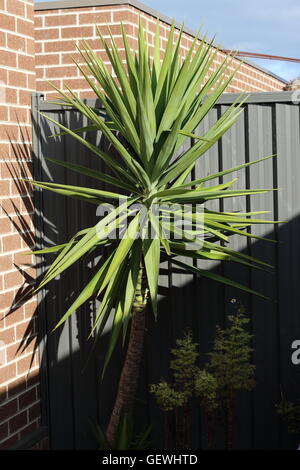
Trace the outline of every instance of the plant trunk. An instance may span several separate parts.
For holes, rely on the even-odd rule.
[[[146,309],[147,297],[147,291],[143,284],[143,268],[140,268],[136,292],[132,310],[130,333],[128,346],[119,382],[117,395],[106,433],[107,440],[112,447],[114,445],[121,417],[123,413],[131,412],[135,397],[139,373],[143,350],[145,330]]]

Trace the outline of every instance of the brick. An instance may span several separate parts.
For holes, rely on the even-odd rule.
[[[94,49],[99,49],[101,46],[100,40],[97,38],[97,39],[88,41],[89,45]],[[123,49],[124,49],[124,45],[123,40],[121,37],[116,37],[115,36],[114,41],[118,49]],[[125,55],[123,51],[121,50],[120,53],[121,58],[124,59],[125,59]],[[106,39],[109,45],[111,41],[109,38]],[[105,55],[107,54],[101,56],[103,57],[103,58],[108,56]],[[109,59],[104,59],[107,60]]]
[[[10,121],[19,122],[24,122],[28,121],[28,114],[26,109],[12,106],[10,107],[9,108],[9,117]],[[23,74],[25,77],[25,83],[26,81],[26,76],[27,75]],[[19,77],[16,77],[16,81],[18,78]]]
[[[27,417],[27,413],[25,410],[14,417],[10,419],[9,424],[9,429],[12,434],[16,432],[21,428],[25,426],[28,422]]]
[[[19,163],[19,167],[15,168],[12,176],[13,180],[12,183],[18,179],[19,177],[23,177],[30,174],[25,172],[25,158],[27,161],[26,163],[30,163],[29,160],[31,160],[31,152],[29,144],[13,143],[11,145],[11,153],[14,159],[20,160],[22,157],[22,163],[23,164]],[[20,140],[25,141],[29,140],[30,136],[27,132],[27,125],[25,123],[19,127]],[[19,187],[27,187],[28,183],[18,181]],[[30,113],[29,107],[27,110],[28,114]],[[26,129],[25,126],[26,125]]]
[[[0,384],[0,403],[3,404],[7,399],[7,385],[4,385]]]
[[[57,39],[59,38],[59,30],[58,28],[54,28],[52,29],[40,29],[35,31],[35,39],[38,40]]]
[[[6,33],[1,31],[0,34],[0,46],[1,48],[5,48],[6,46]]]
[[[5,126],[0,126],[0,140],[6,140],[8,141],[15,140],[13,141],[18,140],[19,134],[19,130],[18,125],[17,125],[11,124],[13,125],[8,125],[4,127]]]
[[[1,424],[0,427],[0,441],[5,439],[8,435],[8,422]]]
[[[4,236],[2,240],[3,246],[3,252],[13,251],[17,250],[21,248],[21,238],[19,234],[14,234],[16,235],[10,235]],[[3,203],[3,205],[5,201],[6,202],[5,200]]]
[[[62,82],[73,90],[88,89],[90,88],[89,84],[87,83],[85,79],[77,78],[79,79],[67,79]]]
[[[35,52],[35,42],[33,38],[27,38],[26,41],[26,50],[27,54],[34,56]]]
[[[7,328],[1,331],[0,332],[0,340],[4,342],[7,345],[12,343],[15,342],[16,338],[15,333],[15,328],[13,327],[9,327],[11,328]],[[7,313],[6,315],[6,320],[7,318]],[[5,295],[7,294],[3,294],[1,295]]]
[[[91,91],[83,91],[78,93],[80,98],[85,99],[83,98],[88,99],[90,98],[93,99],[95,98],[95,93]]]
[[[30,92],[21,90],[19,90],[18,93],[19,98],[18,99],[18,104],[23,105],[31,106],[31,96]]]
[[[66,41],[61,41],[45,42],[44,47],[46,53],[51,52],[60,52],[71,51],[75,50],[75,46],[74,41],[68,40],[64,40]]]
[[[27,86],[30,91],[35,91],[36,89],[36,76],[34,75],[27,75]]]
[[[8,76],[8,82],[10,86],[14,86],[20,88],[26,88],[27,86],[27,76],[25,73],[16,71],[9,71]]]
[[[23,340],[26,336],[26,338],[32,336],[32,325],[30,325],[28,321],[27,321],[20,324],[16,325],[16,339],[19,340]]]
[[[58,97],[57,94],[53,93],[45,93],[45,99],[48,100],[57,100]],[[41,90],[43,89],[41,88],[40,88]]]
[[[96,39],[90,39],[87,41],[90,47],[95,51],[101,51],[101,57],[104,58],[104,57],[107,58],[107,55],[103,48],[103,46],[99,38],[94,38]],[[82,63],[82,59],[79,53],[77,57]],[[118,39],[120,38],[115,38]],[[72,55],[73,57],[73,54]]]
[[[89,24],[106,23],[110,23],[111,21],[111,12],[101,12],[97,11],[99,12],[87,13],[81,13],[79,16],[79,23],[80,25]]]
[[[23,275],[17,270],[15,270],[15,271],[11,273],[7,273],[4,278],[4,287],[5,289],[9,289],[14,287],[18,287],[22,285],[23,284],[25,280]]]
[[[24,320],[24,308],[25,307],[21,306],[20,307],[13,310],[11,312],[7,312],[5,316],[5,328],[12,327],[16,324]]]
[[[18,440],[18,434],[14,434],[16,435],[10,437],[10,438],[6,440],[2,443],[0,445],[0,449],[4,450],[5,449],[10,449]]]
[[[16,18],[16,29],[17,33],[28,36],[32,36],[33,32],[33,24],[30,22],[23,19]]]
[[[26,390],[26,381],[24,377],[19,377],[14,380],[14,381],[9,383],[7,392],[8,394],[9,399],[14,397],[15,398],[16,398],[22,393]]]
[[[34,27],[37,28],[43,27],[43,21],[45,17],[44,16],[40,16],[34,15]]]
[[[26,347],[21,349],[22,350],[22,354],[23,356],[26,355],[31,354],[30,359],[34,354],[34,359],[38,357],[38,356],[39,355],[35,354],[36,342],[36,336],[34,336],[32,342],[31,340],[26,343]],[[32,324],[34,325],[35,322],[33,320]],[[31,324],[30,327],[31,329]],[[34,365],[34,360],[33,363]],[[37,365],[39,365],[38,363]]]
[[[37,89],[44,92],[49,91],[53,91],[53,87],[47,82],[41,81],[37,81]],[[61,82],[58,80],[53,80],[52,78],[51,83],[54,85],[59,88],[61,88]],[[57,93],[55,94],[56,98],[57,98]]]
[[[0,181],[0,196],[5,196],[9,195],[10,191],[10,182],[8,181]],[[1,224],[1,232],[4,233],[6,232],[3,229],[3,228]],[[3,155],[2,151],[1,153],[1,157]]]
[[[41,413],[41,408],[40,403],[36,403],[36,404],[29,408],[29,421],[32,421],[40,417]]]
[[[44,79],[45,77],[45,71],[48,69],[45,67],[41,68],[37,68],[36,71],[36,78],[37,80]]]
[[[35,53],[35,54],[39,54],[44,52],[43,47],[44,43],[39,42],[41,43],[39,43],[35,41],[34,43]]]
[[[0,68],[0,81],[6,83],[7,81],[7,70],[2,68],[1,70]]]
[[[30,278],[34,278],[36,273],[35,268],[34,266],[26,266],[24,269],[25,272],[27,277]]]
[[[30,21],[34,20],[34,6],[33,2],[30,2],[30,4],[27,3],[26,6],[25,16],[26,18],[32,20]]]
[[[34,71],[35,65],[35,58],[27,55],[25,56],[20,54],[19,53],[17,57],[18,63],[18,69],[22,69],[27,71]],[[34,49],[33,52],[31,53],[34,53]]]
[[[90,12],[90,7],[79,7],[75,8],[68,8],[68,13],[81,13],[79,14],[86,12]],[[48,14],[49,13],[53,14],[53,10],[48,10]],[[43,11],[44,14],[47,14],[46,11]]]
[[[37,66],[42,65],[52,65],[59,64],[60,58],[59,54],[55,54],[51,55],[50,54],[48,55],[37,55],[35,61]]]
[[[6,89],[5,100],[7,104],[17,104],[17,97],[18,95],[17,90],[13,89]],[[2,53],[1,51],[0,58]]]
[[[20,209],[21,213],[23,211],[32,212],[34,209],[33,205],[33,201],[28,197],[22,197],[20,201]]]
[[[25,15],[25,5],[21,2],[17,0],[8,0],[10,1],[6,2],[6,10],[7,12],[17,16],[24,17]]]
[[[62,28],[61,31],[62,38],[73,38],[73,39],[77,38],[81,38],[92,37],[94,34],[94,30],[93,26],[88,26],[90,27],[74,27]]]
[[[13,259],[11,255],[1,255],[0,258],[0,271],[3,272],[7,271],[11,269],[12,269],[13,264],[12,263]],[[8,221],[9,223],[10,224],[11,224],[8,218],[4,219],[0,219],[1,229],[4,224],[4,222]],[[4,230],[3,232],[5,233]]]
[[[1,13],[0,18],[0,29],[8,30],[9,31],[15,31],[15,21],[16,21],[14,17]]]
[[[1,293],[0,300],[0,310],[3,310],[11,307],[14,301],[15,295],[14,291],[10,291],[10,292]],[[0,337],[6,334],[5,331],[4,332],[0,332]],[[10,341],[14,341],[15,336],[14,338]],[[12,330],[13,334],[15,333]]]
[[[23,196],[32,196],[33,194],[33,189],[30,183],[25,182],[21,182],[16,178],[14,178],[11,182],[11,195],[14,196],[20,195]],[[19,227],[21,228],[20,222],[24,222],[25,221],[22,215],[22,220],[19,221],[18,219],[14,220],[15,224]],[[27,149],[25,145],[21,148],[25,147],[24,150],[24,157],[28,159],[29,157],[30,159],[30,154],[27,153]]]
[[[12,253],[14,265],[15,264],[21,267],[26,264],[27,265],[31,265],[35,268],[36,258],[34,255],[30,255],[23,252]],[[34,226],[33,221],[33,215],[29,214],[24,214],[22,217],[26,226],[26,229],[31,230],[33,230]]]
[[[62,14],[58,15],[52,15],[47,17],[46,15],[45,20],[45,26],[47,27],[56,26],[75,25],[76,23],[76,15],[67,15]]]
[[[29,302],[31,303],[26,303],[24,307],[25,311],[25,318],[27,319],[33,317],[37,312],[37,302]]]
[[[32,387],[34,385],[38,385],[39,383],[39,375],[37,371],[32,371],[34,372],[29,373],[27,377],[26,376],[27,382],[27,388]]]
[[[21,374],[28,373],[30,366],[31,368],[32,357],[30,356],[28,356],[24,358],[17,361],[17,371],[18,375]]]
[[[8,420],[9,418],[17,413],[18,409],[18,404],[17,399],[13,399],[15,400],[10,400],[10,401],[2,405],[0,405],[0,422]]]
[[[12,49],[19,52],[26,52],[26,39],[15,34],[7,33],[7,47],[10,49]]]
[[[0,66],[3,66],[16,67],[17,62],[16,59],[16,55],[14,52],[6,51],[1,51],[0,58]]]
[[[7,121],[8,119],[8,110],[7,106],[0,106],[0,121]],[[2,152],[1,151],[1,146],[0,149],[0,156]]]
[[[32,404],[36,402],[37,397],[36,388],[32,388],[24,393],[18,397],[19,405],[19,409],[23,409],[28,407]]]
[[[121,35],[121,26],[119,25],[110,25],[108,28],[108,25],[101,25],[100,27],[99,25],[99,30],[103,36],[109,36],[111,30],[112,35]],[[124,24],[124,29],[127,34],[134,35],[134,28],[133,26],[128,24]]]
[[[7,357],[7,362],[11,362],[15,360],[23,354],[22,346],[19,350],[20,345],[20,341],[19,343],[8,346],[6,351]]]
[[[77,72],[78,70],[76,66],[75,65],[73,66],[68,66],[70,67],[65,66],[59,67],[53,67],[46,69],[46,74],[47,78],[58,78],[73,77],[77,76]]]
[[[81,62],[82,64],[82,58],[80,54],[78,53],[65,53],[67,54],[62,54],[62,56],[61,63],[69,65],[69,64],[73,65],[74,63],[73,64],[72,58],[73,58],[80,63]],[[89,40],[89,45],[91,41],[93,41],[94,40]],[[98,40],[98,44],[99,46],[99,42]]]
[[[16,364],[14,363],[8,365],[0,367],[0,371],[1,381],[4,382],[9,380],[16,376]]]

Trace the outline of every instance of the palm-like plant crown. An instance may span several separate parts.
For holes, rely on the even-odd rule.
[[[157,289],[161,257],[167,256],[172,262],[188,271],[252,292],[253,291],[230,280],[183,262],[178,257],[182,255],[195,259],[230,261],[254,268],[265,269],[269,267],[266,263],[230,249],[227,245],[229,234],[255,237],[243,228],[268,221],[250,218],[251,214],[213,212],[204,206],[208,200],[261,193],[267,190],[231,190],[234,180],[225,184],[207,185],[209,181],[246,167],[249,163],[195,180],[190,175],[197,161],[236,121],[242,109],[241,99],[230,106],[203,136],[194,135],[194,131],[217,101],[232,79],[235,72],[228,74],[228,68],[232,63],[232,57],[228,57],[212,73],[211,71],[218,50],[204,40],[196,39],[183,59],[180,52],[182,29],[178,32],[172,24],[165,52],[161,60],[160,33],[158,21],[153,57],[151,57],[142,23],[139,27],[138,52],[131,51],[123,25],[122,31],[127,64],[122,61],[113,37],[109,43],[99,34],[113,70],[113,76],[101,58],[96,55],[86,42],[78,49],[85,65],[76,64],[105,109],[107,119],[103,120],[97,111],[89,106],[67,87],[67,92],[58,90],[61,104],[74,108],[88,118],[89,127],[72,130],[55,121],[63,133],[70,135],[102,159],[109,171],[104,173],[85,167],[52,159],[56,163],[76,172],[92,177],[117,189],[109,191],[42,182],[33,182],[36,186],[99,205],[110,202],[110,212],[100,217],[96,226],[79,231],[69,242],[43,250],[38,253],[58,252],[57,257],[48,270],[39,288],[44,286],[87,253],[103,245],[110,247],[110,254],[103,258],[94,275],[61,319],[59,325],[92,296],[103,297],[93,325],[100,334],[113,310],[114,318],[107,361],[111,354],[122,327],[125,335],[138,285],[141,281],[140,268],[145,269],[148,288],[154,313],[157,309]],[[118,153],[118,159],[98,148],[82,136],[85,132],[100,130]],[[167,222],[183,216],[185,203],[196,204],[198,209],[185,214],[191,226],[179,230],[176,224]],[[183,144],[193,137],[195,144],[186,150]],[[116,240],[111,237],[117,227],[121,234]],[[161,209],[158,213],[153,209],[158,205]]]

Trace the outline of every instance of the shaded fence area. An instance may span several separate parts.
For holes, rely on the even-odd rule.
[[[231,237],[231,247],[262,259],[275,266],[274,274],[250,271],[246,268],[210,262],[201,262],[201,267],[227,276],[261,292],[273,300],[265,301],[201,278],[184,274],[178,269],[171,270],[167,263],[163,264],[159,287],[159,313],[157,323],[150,314],[147,320],[146,343],[136,405],[136,420],[141,430],[149,423],[153,424],[151,439],[154,448],[161,446],[163,441],[163,417],[149,391],[149,384],[158,382],[161,377],[169,379],[170,350],[186,329],[190,329],[199,345],[201,366],[207,359],[207,353],[211,350],[217,324],[224,327],[232,310],[230,299],[235,298],[242,302],[251,319],[251,331],[253,335],[253,360],[257,367],[256,376],[257,384],[253,392],[240,394],[236,407],[237,433],[235,447],[242,449],[271,449],[295,447],[295,439],[288,436],[274,409],[282,396],[291,400],[300,397],[300,365],[294,365],[291,360],[293,340],[300,340],[300,285],[300,166],[299,103],[293,101],[291,92],[250,94],[236,125],[198,161],[194,176],[200,177],[275,153],[274,158],[226,176],[221,181],[225,182],[237,176],[236,188],[274,188],[278,190],[264,194],[223,200],[218,207],[212,204],[211,208],[227,211],[270,211],[268,218],[284,221],[280,226],[266,225],[253,228],[256,234],[276,241],[268,242]],[[87,339],[95,309],[92,302],[80,309],[64,326],[52,333],[52,329],[90,276],[97,259],[86,258],[71,268],[60,278],[52,282],[39,296],[39,309],[43,415],[44,423],[49,426],[52,448],[82,449],[95,447],[94,426],[97,420],[104,428],[109,417],[116,391],[123,354],[120,344],[102,382],[100,377],[109,331],[105,331],[96,349],[91,353],[91,344]],[[88,124],[77,111],[46,103],[39,94],[33,97],[34,141],[34,178],[40,180],[97,187],[95,181],[51,164],[46,158],[52,157],[106,171],[99,158],[68,136],[48,138],[59,130],[38,113],[42,112],[72,128],[78,128]],[[96,223],[96,207],[48,192],[36,191],[36,232],[37,244],[40,248],[65,242],[77,232]],[[199,136],[226,110],[237,96],[233,94],[225,94],[196,131]],[[199,406],[191,410],[193,444],[194,448],[205,448],[202,419]],[[87,138],[111,153],[107,143],[100,132],[87,134]],[[43,258],[38,260],[38,275],[42,276],[46,266]],[[88,104],[101,110],[99,103],[88,99]],[[223,443],[221,437],[216,444],[222,449]]]

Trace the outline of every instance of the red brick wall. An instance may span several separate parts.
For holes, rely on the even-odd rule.
[[[38,91],[44,92],[47,98],[51,97],[51,86],[45,81],[49,80],[59,87],[63,87],[63,81],[83,97],[88,97],[90,93],[85,81],[80,76],[79,72],[73,63],[71,57],[80,58],[75,48],[75,43],[78,44],[82,38],[86,38],[93,48],[105,59],[105,54],[98,39],[95,24],[96,22],[104,36],[108,35],[108,23],[111,28],[114,36],[122,49],[120,26],[121,20],[126,26],[126,30],[133,48],[137,43],[138,19],[141,14],[148,26],[151,41],[152,41],[156,26],[156,18],[131,6],[113,5],[115,6],[105,6],[44,10],[35,12],[36,67]],[[270,75],[245,63],[240,69],[227,91],[234,92],[249,91],[253,92],[283,90],[284,83]],[[161,21],[161,44],[163,50],[166,43],[166,35],[169,25]],[[193,39],[191,35],[183,34],[182,52],[186,51]],[[224,59],[224,54],[218,53],[216,63]],[[238,59],[233,65],[239,64]]]
[[[17,306],[11,313],[7,312],[22,291],[25,279],[35,276],[33,267],[24,265],[33,262],[33,258],[21,254],[31,244],[33,235],[33,225],[32,221],[33,209],[30,192],[25,183],[18,178],[31,173],[31,156],[30,152],[31,134],[30,112],[31,94],[35,89],[34,47],[33,32],[33,0],[0,0],[0,161],[0,192],[1,196],[0,215],[0,387],[0,448],[8,448],[37,428],[40,420],[38,365],[37,354],[33,355],[34,337],[36,332],[33,317],[37,303],[34,298],[22,306]],[[27,338],[23,346],[23,338]]]

